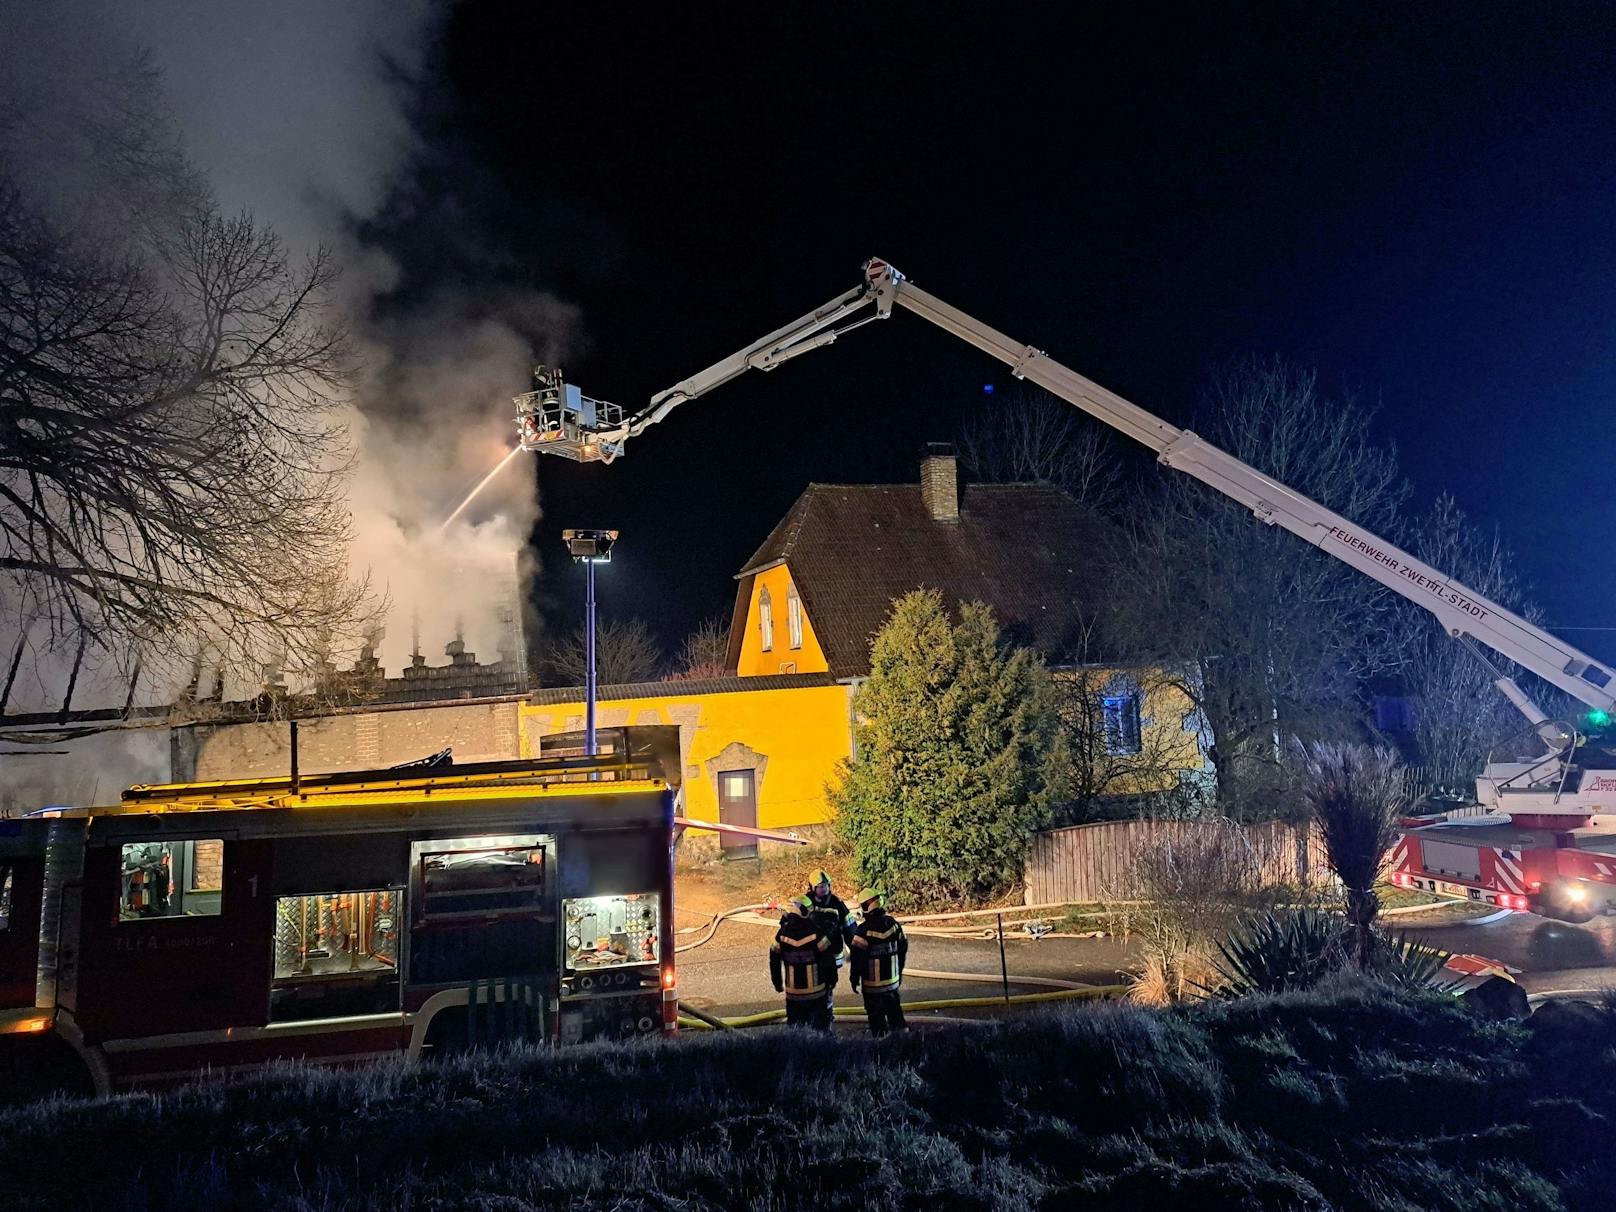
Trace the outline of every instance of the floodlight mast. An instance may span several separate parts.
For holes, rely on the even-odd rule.
[[[612,549],[619,534],[618,530],[564,529],[561,535],[574,561],[584,564],[586,579],[585,622],[585,700],[586,706],[585,755],[593,758],[597,752],[596,711],[597,690],[595,564],[610,562]]]
[[[1032,382],[1155,451],[1159,461],[1193,477],[1250,510],[1261,522],[1282,527],[1433,614],[1451,637],[1476,641],[1597,710],[1616,713],[1616,685],[1611,674],[1592,658],[1429,565],[1241,461],[1189,431],[1174,426],[1047,356],[1043,351],[1013,339],[922,290],[884,260],[872,259],[863,266],[863,284],[653,397],[648,406],[617,425],[589,430],[572,450],[559,440],[533,441],[522,431],[524,448],[609,463],[632,437],[665,418],[677,405],[699,397],[752,369],[768,371],[875,319],[887,319],[895,306],[908,310],[1004,363],[1016,378]],[[1571,725],[1549,719],[1512,678],[1495,669],[1497,687],[1523,715],[1546,748],[1565,756],[1579,739]],[[873,307],[871,315],[850,319],[864,307]]]

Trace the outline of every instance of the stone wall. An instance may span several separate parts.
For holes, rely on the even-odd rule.
[[[457,763],[514,759],[521,757],[516,700],[485,703],[437,705],[301,719],[299,723],[299,768],[305,774],[388,767],[424,757],[451,746]],[[286,721],[258,723],[196,724],[174,729],[174,777],[180,781],[224,779],[290,773],[290,727]]]

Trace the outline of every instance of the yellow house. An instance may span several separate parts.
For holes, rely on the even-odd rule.
[[[684,813],[693,819],[774,830],[827,825],[829,817],[824,791],[836,768],[851,753],[851,686],[822,673],[751,678],[719,678],[600,687],[597,692],[597,726],[604,729],[629,725],[670,724],[680,727]],[[583,729],[585,708],[578,688],[534,691],[519,708],[522,755],[537,754],[541,737]],[[721,834],[725,851],[755,853],[755,844],[742,837]]]
[[[921,586],[938,589],[950,604],[978,600],[991,606],[1010,640],[1037,648],[1054,664],[1075,649],[1095,606],[1096,568],[1105,561],[1112,528],[1061,490],[1045,484],[959,484],[955,456],[944,448],[922,458],[920,483],[900,485],[809,485],[741,571],[731,625],[729,662],[742,678],[787,673],[827,672],[840,679],[866,676],[870,642],[898,597]]]
[[[918,587],[937,588],[951,604],[980,600],[992,606],[1009,639],[1038,648],[1054,665],[1070,660],[1096,612],[1093,598],[1112,535],[1104,521],[1059,490],[1042,484],[960,485],[953,454],[935,450],[922,459],[920,483],[904,485],[810,485],[739,573],[728,655],[735,677],[600,687],[596,721],[600,728],[656,723],[680,726],[686,815],[694,819],[776,830],[822,827],[831,819],[825,792],[853,750],[852,695],[869,670],[869,644],[897,598]],[[1096,712],[1100,754],[1092,768],[1109,779],[1107,794],[1132,794],[1171,787],[1183,772],[1201,767],[1199,736],[1182,697],[1139,672],[1111,669],[1089,689],[1092,670],[1071,669],[1062,675],[1086,687],[1078,701]],[[536,690],[519,707],[521,753],[536,753],[543,737],[582,729],[585,709],[578,687]],[[755,852],[746,838],[721,834],[728,851]]]
[[[1094,648],[1106,565],[1113,556],[1114,530],[1106,521],[1054,486],[1033,483],[961,485],[953,452],[933,447],[921,460],[919,483],[903,485],[809,485],[738,575],[728,660],[742,680],[786,674],[823,673],[854,684],[868,673],[869,645],[897,598],[918,587],[938,588],[949,604],[981,600],[992,607],[1008,638],[1041,651],[1069,690],[1082,688],[1074,710],[1091,718],[1087,776],[1097,796],[1128,796],[1169,790],[1204,773],[1207,730],[1181,678],[1168,671],[1079,664]]]

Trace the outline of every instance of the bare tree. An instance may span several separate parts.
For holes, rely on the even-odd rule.
[[[649,681],[657,677],[662,665],[662,653],[644,622],[636,618],[624,621],[598,620],[596,632],[596,667],[598,684],[622,684]],[[583,628],[578,628],[556,642],[542,664],[554,685],[582,686],[586,679],[586,637]]]
[[[1080,501],[1098,508],[1112,500],[1121,466],[1114,433],[1073,406],[1040,388],[1023,385],[982,405],[966,419],[956,440],[960,456],[977,478],[993,482],[1044,482],[1061,488]]]
[[[1212,739],[1210,751],[1223,810],[1244,816],[1284,815],[1293,811],[1291,738],[1346,738],[1363,728],[1362,689],[1367,678],[1396,666],[1392,644],[1393,594],[1285,531],[1256,523],[1248,511],[1186,476],[1172,476],[1134,513],[1129,557],[1119,562],[1112,641],[1139,661],[1152,660],[1175,678],[1178,689],[1207,717]],[[1366,411],[1318,392],[1314,374],[1281,360],[1245,359],[1223,369],[1210,383],[1196,428],[1229,452],[1374,531],[1391,530],[1406,490],[1393,454],[1368,442]]]
[[[1413,734],[1420,761],[1421,791],[1469,795],[1491,747],[1523,731],[1523,719],[1493,685],[1497,673],[1488,663],[1508,664],[1494,653],[1484,659],[1447,635],[1430,614],[1407,603],[1400,610],[1404,660],[1400,674],[1414,704]],[[1526,599],[1509,552],[1496,532],[1489,536],[1473,528],[1451,497],[1443,495],[1412,529],[1410,549],[1428,563],[1496,602],[1537,622],[1537,611]],[[1542,686],[1533,696],[1551,712],[1562,696],[1551,687]],[[1531,676],[1509,664],[1508,671],[1520,680]]]
[[[1150,666],[1120,669],[1104,664],[1081,663],[1053,671],[1062,743],[1058,748],[1063,821],[1077,823],[1113,816],[1197,817],[1206,811],[1205,796],[1193,777],[1201,761],[1199,714],[1178,691],[1178,678],[1171,670]],[[1159,719],[1152,713],[1173,709],[1175,718]]]
[[[714,616],[702,621],[681,643],[675,662],[675,671],[670,675],[676,679],[715,678],[733,676],[736,670],[728,663],[729,626],[721,616]]]
[[[90,647],[129,666],[160,659],[183,664],[206,652],[210,663],[232,671],[255,670],[271,659],[292,670],[315,667],[322,652],[356,643],[370,620],[365,586],[347,577],[348,522],[342,490],[349,449],[331,406],[347,370],[345,334],[326,309],[335,269],[323,250],[296,266],[277,237],[247,216],[225,217],[180,150],[163,116],[155,73],[138,63],[86,136],[104,174],[94,198],[80,206],[31,187],[11,145],[0,144],[0,574],[0,596],[21,625],[15,643],[39,656],[73,651],[71,682]]]

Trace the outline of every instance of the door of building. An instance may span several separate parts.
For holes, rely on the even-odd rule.
[[[754,770],[719,772],[718,777],[719,823],[757,828],[757,811]],[[721,832],[719,836],[722,855],[726,858],[756,858],[758,853],[756,839],[746,835]]]

